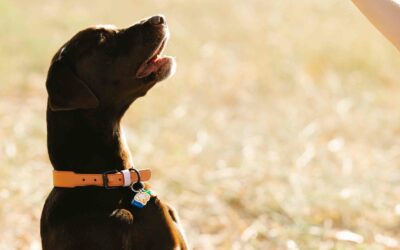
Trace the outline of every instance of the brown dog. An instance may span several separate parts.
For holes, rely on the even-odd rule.
[[[106,171],[129,169],[132,165],[131,157],[120,127],[120,120],[133,101],[142,96],[158,82],[168,77],[174,69],[175,64],[173,58],[160,56],[169,35],[164,16],[155,16],[125,29],[118,29],[105,26],[85,29],[77,34],[56,53],[50,67],[46,84],[49,96],[47,113],[48,149],[51,162],[55,170],[66,171],[73,171],[77,173],[102,173]],[[130,204],[133,194],[129,188],[107,189],[103,187],[87,187],[53,188],[44,206],[41,219],[41,233],[43,250],[66,249],[70,250],[87,249],[155,249],[188,249],[177,217],[171,208],[154,196],[144,208],[136,208]]]

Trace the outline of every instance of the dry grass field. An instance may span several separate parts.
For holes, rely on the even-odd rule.
[[[166,15],[172,34],[166,53],[177,57],[178,69],[174,77],[160,84],[133,105],[123,120],[136,165],[142,168],[151,167],[154,174],[151,183],[158,194],[178,209],[193,249],[328,250],[369,250],[400,249],[400,85],[398,81],[400,72],[400,55],[366,20],[349,1],[322,0],[267,0],[231,1],[226,0],[122,1],[0,0],[0,249],[40,249],[39,222],[42,205],[51,187],[51,169],[46,150],[45,110],[46,106],[45,78],[51,57],[62,44],[79,30],[94,24],[105,23],[127,26],[146,16],[161,13]]]

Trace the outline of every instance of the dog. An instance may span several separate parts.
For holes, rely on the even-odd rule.
[[[122,117],[132,103],[138,98],[143,96],[157,83],[172,75],[176,64],[173,58],[161,55],[169,37],[169,32],[164,16],[158,15],[141,21],[125,29],[118,29],[113,26],[96,26],[80,31],[58,50],[51,62],[46,81],[48,95],[47,110],[47,138],[49,158],[56,172],[72,171],[78,174],[96,174],[107,173],[112,170],[119,171],[128,171],[133,165],[120,123]],[[103,186],[54,187],[45,201],[41,217],[41,232],[42,246],[44,250],[102,250],[127,249],[144,250],[151,249],[158,250],[189,249],[178,217],[173,208],[155,196],[151,197],[147,204],[142,208],[132,206],[131,202],[134,192],[128,187],[119,187],[111,189],[106,185],[110,175],[103,174]]]

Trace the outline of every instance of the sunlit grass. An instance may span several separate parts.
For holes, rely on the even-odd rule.
[[[140,18],[163,12],[166,16],[173,35],[165,53],[177,56],[178,74],[153,89],[146,97],[136,102],[123,120],[136,165],[153,168],[154,177],[151,183],[162,198],[175,205],[180,213],[192,246],[197,249],[400,249],[399,218],[400,177],[398,166],[400,162],[400,127],[398,71],[400,64],[399,54],[357,11],[350,2],[324,1],[178,1],[130,2],[85,1],[80,3],[67,1],[24,1],[0,1],[0,165],[0,227],[8,229],[1,232],[0,249],[34,249],[39,247],[39,221],[42,204],[51,186],[51,167],[47,158],[45,120],[46,94],[44,84],[49,61],[57,49],[78,30],[97,23],[111,23],[126,27]],[[23,185],[17,181],[24,177]]]

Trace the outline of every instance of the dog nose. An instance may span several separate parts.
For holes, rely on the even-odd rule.
[[[158,16],[154,16],[148,19],[148,22],[153,25],[158,25],[165,24],[165,17],[161,15],[156,15]]]

